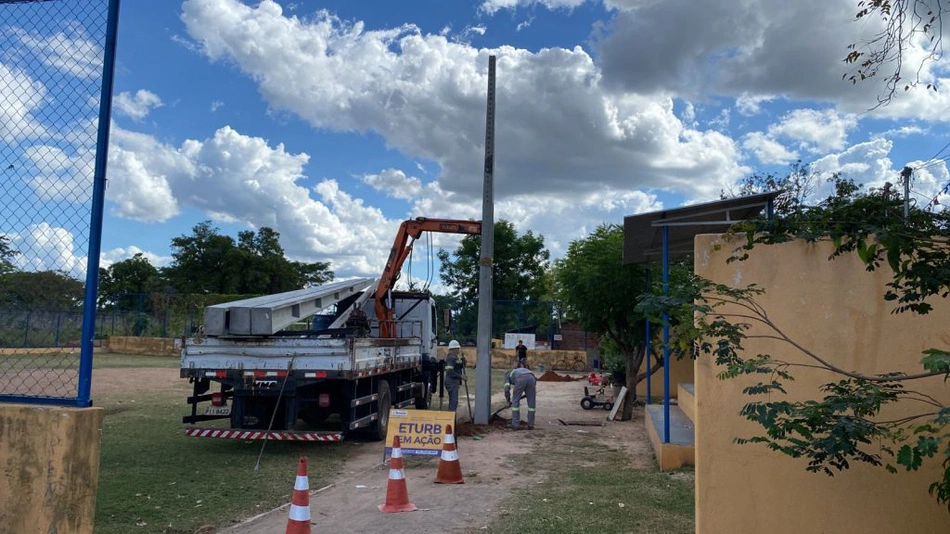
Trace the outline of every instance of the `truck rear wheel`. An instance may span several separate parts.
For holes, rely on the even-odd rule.
[[[388,423],[391,404],[391,396],[389,384],[386,380],[380,380],[378,386],[378,412],[378,416],[374,426],[370,431],[370,437],[376,440],[385,440],[387,432]]]

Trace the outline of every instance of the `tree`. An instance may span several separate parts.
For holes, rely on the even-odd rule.
[[[542,301],[548,294],[548,265],[550,254],[544,245],[544,236],[535,236],[530,230],[519,236],[511,222],[502,220],[494,224],[493,298],[497,301]],[[440,278],[448,286],[452,288],[450,295],[458,307],[458,314],[455,318],[457,328],[455,334],[472,334],[476,329],[480,250],[481,237],[477,235],[466,235],[453,253],[440,249],[437,255],[441,263]],[[542,317],[532,317],[539,323]],[[493,324],[505,324],[500,319]],[[532,312],[542,313],[540,308]],[[549,309],[543,313],[549,316]]]
[[[15,271],[0,277],[0,307],[8,309],[18,309],[36,311],[77,311],[82,309],[84,297],[84,283],[61,271]]]
[[[646,270],[642,266],[623,263],[623,228],[615,225],[601,225],[587,238],[571,242],[565,257],[555,262],[554,275],[557,299],[565,314],[578,321],[581,327],[606,339],[608,350],[615,350],[625,362],[626,385],[630,399],[636,399],[636,385],[647,376],[640,372],[646,350],[645,315],[634,307],[637,298],[650,291]],[[625,402],[621,419],[628,420],[632,417],[633,402]],[[655,357],[654,371],[662,366],[662,359]]]
[[[237,242],[229,236],[220,235],[217,228],[212,227],[210,221],[205,221],[193,227],[193,234],[189,236],[183,235],[172,240],[173,262],[162,273],[177,290],[188,293],[207,292],[223,294],[273,294],[321,284],[334,278],[328,262],[303,263],[288,260],[279,242],[279,233],[268,227],[262,227],[257,232],[243,231],[239,233]]]
[[[142,253],[137,253],[132,257],[113,264],[106,269],[100,268],[99,289],[100,302],[110,302],[126,309],[132,295],[142,295],[156,290],[160,283],[159,272]]]
[[[681,316],[697,314],[695,339],[702,352],[714,357],[724,380],[741,376],[772,377],[744,390],[753,398],[739,414],[762,427],[764,434],[736,441],[743,443],[760,443],[789,456],[809,459],[808,470],[832,475],[859,461],[895,472],[898,466],[915,471],[926,458],[940,458],[944,475],[929,486],[930,494],[950,509],[950,405],[913,389],[916,381],[940,375],[950,380],[950,348],[932,348],[923,352],[920,373],[893,372],[870,376],[837,367],[829,359],[798,344],[769,319],[768,313],[755,300],[761,288],[734,289],[694,278],[683,285],[676,301],[659,302],[655,297],[653,304]],[[813,207],[803,207],[773,221],[757,220],[740,224],[731,231],[744,240],[733,261],[745,260],[751,248],[798,239],[830,241],[835,247],[831,259],[846,254],[856,254],[869,271],[888,267],[893,273],[884,298],[896,304],[895,312],[930,313],[931,299],[950,295],[950,214],[911,208],[905,219],[901,199],[886,188],[861,192],[851,181],[837,180],[835,195]],[[752,322],[768,330],[758,335],[784,341],[789,350],[810,359],[808,366],[834,373],[839,378],[820,387],[821,398],[792,402],[780,398],[785,382],[793,379],[788,354],[744,356],[740,347]],[[879,416],[896,403],[920,408],[917,414],[894,421]],[[739,308],[737,312],[722,312],[725,305]]]
[[[15,271],[16,269],[12,259],[19,253],[10,246],[10,239],[6,236],[0,234],[0,276]]]
[[[163,274],[175,288],[184,293],[194,293],[207,292],[223,294],[238,293],[238,282],[241,277],[237,249],[234,241],[231,237],[219,235],[217,228],[213,227],[210,221],[204,221],[193,227],[193,234],[189,236],[184,235],[171,239],[173,262],[163,270]]]
[[[806,205],[806,203],[817,190],[821,182],[820,174],[811,170],[808,164],[804,164],[799,160],[789,165],[788,173],[783,177],[779,177],[771,173],[755,173],[741,180],[738,191],[730,191],[731,195],[722,190],[720,195],[722,199],[733,197],[738,197],[774,191],[782,191],[775,199],[773,203],[774,214],[781,216],[790,213]],[[826,181],[834,181],[840,178],[836,172]]]
[[[851,43],[844,61],[853,67],[852,71],[844,73],[843,78],[854,83],[875,78],[880,74],[885,77],[885,93],[878,96],[878,105],[885,105],[890,102],[898,88],[903,87],[905,91],[920,85],[922,72],[927,63],[939,59],[942,55],[942,17],[950,8],[939,0],[860,0],[857,4],[856,20],[867,20],[878,16],[883,22],[884,28],[863,43]],[[910,65],[914,72],[912,76],[903,77],[905,54],[911,47],[925,42],[923,56],[916,65]],[[927,82],[926,88],[936,90],[936,84]]]
[[[334,274],[330,267],[330,262],[322,262],[304,263],[295,261],[290,263],[297,277],[292,285],[298,288],[314,287],[321,285],[334,280]]]
[[[329,262],[304,263],[289,261],[285,256],[284,251],[279,242],[280,233],[268,227],[262,227],[256,233],[252,231],[243,231],[239,233],[238,247],[243,265],[241,269],[242,278],[239,289],[239,293],[262,293],[273,294],[325,283],[333,279],[333,274],[329,269]]]

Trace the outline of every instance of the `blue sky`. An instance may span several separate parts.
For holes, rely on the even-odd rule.
[[[930,158],[946,156],[948,92],[919,89],[898,95],[889,106],[869,111],[881,89],[877,81],[853,86],[843,80],[845,46],[874,34],[876,21],[853,23],[854,0],[737,0],[730,2],[603,0],[344,1],[281,1],[197,0],[149,2],[125,0],[121,10],[102,260],[104,266],[143,251],[156,266],[170,261],[170,241],[208,218],[227,235],[267,225],[278,230],[287,255],[302,261],[330,261],[338,277],[375,276],[382,267],[398,223],[409,217],[480,218],[487,56],[498,56],[495,215],[544,237],[555,258],[602,223],[622,223],[622,216],[712,199],[752,172],[782,172],[798,158],[826,175],[836,171],[871,187],[894,181],[903,165],[914,166],[913,196],[924,204],[950,180],[944,161],[924,165]],[[70,230],[0,218],[0,230],[22,245],[40,242],[43,234]],[[60,247],[42,266],[77,270],[85,251]],[[926,65],[923,78],[943,83],[946,61]],[[0,55],[1,72],[19,72],[15,57]],[[437,246],[454,247],[457,237],[435,236]],[[0,32],[10,35],[16,23],[0,21]],[[919,49],[911,48],[906,59],[919,58]],[[31,116],[28,102],[16,116]]]

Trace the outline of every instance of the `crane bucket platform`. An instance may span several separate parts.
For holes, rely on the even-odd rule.
[[[204,336],[264,336],[273,335],[291,325],[369,287],[373,283],[373,279],[356,279],[304,289],[213,305],[205,308],[204,323]]]

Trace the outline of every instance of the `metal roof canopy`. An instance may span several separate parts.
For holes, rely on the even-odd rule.
[[[668,259],[681,259],[693,253],[693,243],[696,235],[723,231],[733,224],[746,220],[766,209],[770,218],[773,200],[784,191],[772,191],[758,194],[710,202],[672,209],[628,216],[624,217],[624,239],[623,264],[640,263],[659,259],[663,253],[663,239],[664,227],[668,233]]]
[[[784,191],[772,191],[763,193],[655,212],[624,217],[624,239],[623,262],[628,264],[645,262],[660,256],[662,267],[663,295],[668,294],[669,260],[682,259],[694,252],[694,239],[697,234],[726,230],[731,225],[748,219],[766,209],[768,218],[772,219],[774,199]],[[663,382],[664,386],[663,419],[663,443],[670,443],[671,430],[670,425],[670,375],[669,318],[665,313],[663,319]],[[651,398],[651,358],[645,358],[647,367],[646,372],[647,404]],[[646,320],[645,325],[648,353],[650,341],[650,323]]]

